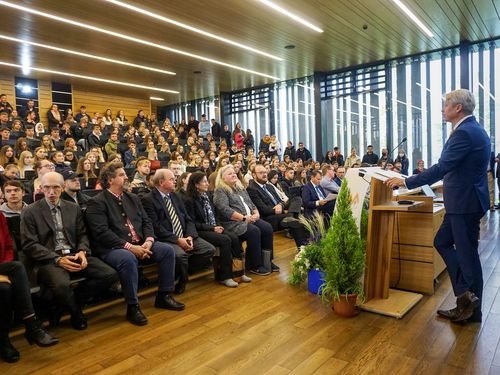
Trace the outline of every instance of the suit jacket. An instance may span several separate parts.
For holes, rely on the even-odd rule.
[[[79,191],[76,193],[77,203],[80,207],[81,208],[85,208],[90,197],[87,195]],[[60,198],[73,203],[76,203],[74,199],[68,194],[64,191],[63,191]]]
[[[302,197],[304,208],[304,215],[307,217],[311,216],[315,210],[319,210],[321,212],[325,214],[332,215],[335,202],[331,201],[326,204],[322,206],[316,205],[316,202],[320,200],[320,198],[313,185],[311,182],[309,182],[303,186],[302,193]],[[327,195],[321,186],[319,188],[325,198]]]
[[[177,243],[178,238],[174,233],[172,222],[165,203],[158,189],[154,188],[151,192],[143,196],[142,201],[145,211],[152,222],[155,234],[157,239],[164,242]],[[194,238],[198,237],[194,221],[192,219],[187,213],[185,205],[179,197],[175,194],[170,194],[171,200],[181,224],[185,237],[190,236]]]
[[[247,190],[248,194],[255,205],[259,211],[260,214],[263,218],[271,216],[276,214],[273,208],[276,204],[272,201],[269,195],[264,191],[262,187],[253,180],[251,180],[248,185]],[[268,190],[275,199],[277,203],[282,203],[284,206],[284,203],[276,193],[273,187],[269,186]]]
[[[89,147],[101,147],[101,143],[102,143],[101,137],[97,137],[94,133],[92,133],[88,135],[88,139]]]
[[[129,229],[124,225],[124,221],[120,207],[117,198],[107,190],[104,190],[92,198],[87,203],[87,208],[85,216],[91,240],[92,245],[96,252],[100,254],[106,253],[114,249],[123,248],[126,242],[131,242],[131,235]],[[139,199],[135,194],[124,192],[121,201],[123,210],[140,238],[141,242],[145,241],[149,237],[155,238],[152,224]]]
[[[36,265],[36,263],[44,263],[52,261],[60,255],[55,252],[55,228],[49,206],[45,198],[31,204],[22,211],[21,216],[21,241],[24,252],[29,260]],[[89,242],[85,225],[80,207],[74,203],[62,199],[59,201],[65,236],[74,251],[85,250],[89,255],[90,251]]]
[[[199,197],[192,199],[185,195],[184,203],[186,208],[193,220],[198,231],[208,231],[213,232],[214,226],[209,224],[207,224],[208,220],[204,207],[202,199]],[[217,212],[213,203],[213,196],[211,192],[207,192],[209,203],[215,216]]]
[[[462,214],[486,212],[489,208],[489,196],[487,176],[487,167],[490,160],[491,147],[490,140],[485,131],[476,120],[474,115],[464,121],[450,136],[444,146],[438,163],[418,175],[412,176],[406,179],[406,186],[410,189],[426,184],[430,184],[443,179],[443,193],[446,212],[450,214]]]
[[[237,221],[231,220],[231,216],[235,211],[246,216],[246,211],[241,199],[242,197],[252,212],[257,208],[250,198],[246,190],[240,191],[233,191],[229,192],[223,189],[219,188],[214,191],[214,204],[217,210],[217,214],[220,221],[226,230],[234,232],[235,234],[239,236],[247,232],[247,221]]]
[[[320,185],[321,187],[326,194],[325,197],[330,193],[338,193],[339,191],[339,187],[335,181],[335,179],[331,179],[325,176],[321,179]]]

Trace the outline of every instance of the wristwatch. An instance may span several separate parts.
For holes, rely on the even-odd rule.
[[[243,220],[243,222],[246,221],[246,216],[243,216],[242,222]]]

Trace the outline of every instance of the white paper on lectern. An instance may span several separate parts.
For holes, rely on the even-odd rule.
[[[367,176],[372,177],[384,182],[388,179],[393,177],[405,179],[405,178],[409,177],[407,176],[391,170],[385,170],[379,167],[367,167],[365,168],[359,168],[358,171],[363,173]]]

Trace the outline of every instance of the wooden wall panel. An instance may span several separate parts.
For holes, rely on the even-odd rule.
[[[95,111],[103,114],[109,107],[112,111],[114,117],[119,110],[124,110],[126,117],[131,121],[135,118],[139,109],[143,109],[146,113],[150,114],[150,101],[147,95],[143,97],[133,96],[117,96],[95,91],[85,88],[80,88],[76,85],[73,85],[73,109],[76,114],[82,104],[87,107],[87,112],[92,116]]]
[[[0,93],[6,94],[7,96],[7,101],[15,108],[16,104],[15,93],[15,85],[14,76],[4,75],[6,74],[0,74]]]

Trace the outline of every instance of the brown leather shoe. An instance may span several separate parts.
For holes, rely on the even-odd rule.
[[[480,308],[481,303],[478,297],[471,291],[468,291],[457,297],[457,315],[451,321],[455,323],[460,323],[465,322],[473,316],[475,310]]]
[[[458,309],[456,306],[455,308],[448,310],[437,310],[437,314],[441,317],[449,320],[453,320],[457,318],[458,316]]]

